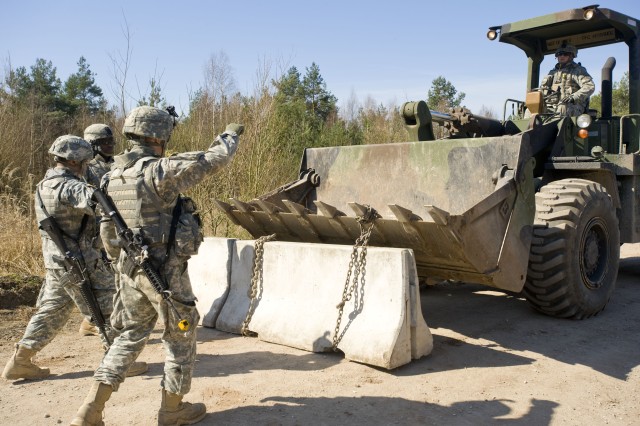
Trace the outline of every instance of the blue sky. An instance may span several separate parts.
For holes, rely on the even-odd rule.
[[[58,2],[22,0],[3,4],[3,24],[0,28],[0,75],[3,79],[8,67],[32,66],[37,58],[51,60],[62,82],[77,69],[78,57],[85,56],[108,100],[114,101],[115,82],[112,58],[125,53],[127,48],[123,28],[128,24],[131,53],[127,90],[134,99],[148,92],[148,80],[154,76],[159,77],[164,97],[180,111],[187,110],[189,95],[203,84],[205,66],[211,56],[224,52],[228,57],[237,89],[244,94],[252,94],[257,81],[257,75],[266,62],[272,64],[271,75],[295,65],[302,73],[313,61],[318,65],[329,90],[336,96],[340,107],[354,94],[361,103],[369,96],[379,104],[400,104],[405,101],[424,99],[433,79],[442,75],[467,96],[463,103],[474,112],[485,106],[502,116],[502,106],[506,98],[524,99],[527,58],[516,48],[508,44],[488,41],[485,35],[489,27],[572,8],[588,6],[588,1],[564,1],[538,0],[534,2],[428,1],[411,0],[388,2],[332,0],[318,2],[265,0],[207,1],[62,1]],[[607,57],[614,56],[618,63],[613,75],[616,82],[628,68],[626,44],[620,44],[579,53],[578,58],[594,77],[599,91],[600,70]],[[640,19],[640,4],[635,0],[614,0],[600,5]],[[543,71],[550,69],[556,61],[550,58],[543,63]]]

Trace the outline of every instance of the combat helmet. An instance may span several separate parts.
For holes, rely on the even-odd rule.
[[[83,161],[93,159],[93,151],[91,145],[86,141],[78,136],[70,135],[63,135],[56,139],[51,146],[48,152],[58,158],[82,162]]]
[[[132,110],[126,118],[123,127],[123,132],[127,137],[135,139],[142,137],[148,137],[157,139],[164,143],[168,141],[171,135],[174,125],[174,120],[172,116],[169,112],[158,108],[147,106],[141,106]]]
[[[555,56],[557,57],[560,52],[565,52],[572,53],[575,59],[575,57],[577,57],[578,50],[575,46],[565,43],[563,43],[555,52]]]
[[[93,124],[84,129],[84,140],[85,140],[93,145],[96,141],[105,139],[109,139],[113,140],[113,133],[110,127],[105,124]]]

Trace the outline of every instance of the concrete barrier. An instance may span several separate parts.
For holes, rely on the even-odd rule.
[[[234,251],[235,240],[222,238],[205,238],[197,255],[192,257],[189,261],[188,268],[190,280],[195,294],[198,299],[196,306],[201,316],[201,325],[214,328],[219,313],[227,297],[231,272],[231,256]]]
[[[339,313],[336,306],[342,299],[345,285],[351,286],[354,282],[345,283],[353,247],[341,245],[326,245],[278,242],[265,244],[263,274],[264,278],[249,328],[262,340],[316,352],[331,351]],[[367,253],[364,280],[357,281],[350,300],[345,304],[338,333],[340,340],[338,346],[347,359],[390,369],[409,363],[412,358],[419,358],[431,352],[432,336],[421,314],[419,298],[417,294],[418,282],[412,250],[405,249],[380,248],[369,247]],[[235,284],[236,264],[232,264],[231,289]]]
[[[282,242],[265,243],[262,281],[258,283],[256,298],[249,328],[262,340],[316,352],[330,351],[339,313],[336,306],[342,299],[352,248],[348,246]],[[358,280],[352,299],[345,305],[339,333],[342,337],[338,346],[347,359],[389,369],[395,368],[430,353],[433,345],[432,336],[422,316],[414,258],[411,250],[369,247],[368,251],[364,284]],[[224,239],[208,239],[207,244],[193,260],[202,279],[195,277],[195,271],[191,273],[194,290],[204,306],[209,306],[210,300],[225,300],[223,306],[213,303],[210,310],[200,310],[204,318],[216,318],[215,327],[223,331],[239,333],[249,310],[251,279],[254,260],[254,241],[239,240],[227,244]],[[209,284],[215,281],[206,276],[207,271],[222,270],[226,260],[230,258],[231,268],[228,290],[223,286]],[[208,240],[221,240],[214,244]]]

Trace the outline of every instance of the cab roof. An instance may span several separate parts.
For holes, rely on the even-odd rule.
[[[563,42],[574,45],[579,49],[629,41],[637,38],[640,33],[638,20],[618,12],[595,5],[591,5],[583,8],[571,9],[534,18],[515,22],[492,28],[498,30],[500,35],[499,41],[515,45],[524,51],[529,57],[553,53]]]

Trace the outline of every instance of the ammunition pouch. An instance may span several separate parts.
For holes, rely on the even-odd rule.
[[[197,211],[197,207],[194,201],[190,197],[180,196],[178,200],[179,208],[173,213],[178,215],[175,227],[174,252],[178,256],[183,256],[187,257],[197,254],[199,248],[204,238],[202,230],[202,221]]]
[[[125,275],[132,279],[133,279],[134,276],[138,268],[138,265],[127,255],[123,255],[122,258],[123,259],[120,266],[120,272]]]
[[[70,271],[66,271],[61,275],[59,279],[59,283],[64,287],[68,287],[73,286],[79,287],[80,282],[77,282],[75,275]]]

